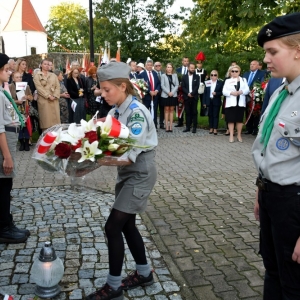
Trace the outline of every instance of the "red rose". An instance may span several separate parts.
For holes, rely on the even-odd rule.
[[[77,144],[74,146],[72,144],[71,148],[73,152],[74,151],[82,146],[81,140],[79,140]]]
[[[91,131],[86,133],[85,134],[85,138],[86,138],[88,139],[90,144],[94,142],[94,141],[98,141],[98,137],[96,131]]]
[[[106,156],[112,156],[112,152],[108,150],[106,151],[105,151],[102,153]]]
[[[64,159],[69,157],[71,154],[71,148],[69,144],[63,143],[59,143],[55,148],[55,155],[59,157],[60,158]]]

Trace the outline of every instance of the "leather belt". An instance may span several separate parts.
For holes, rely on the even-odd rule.
[[[300,193],[300,186],[296,185],[287,185],[283,186],[276,183],[274,183],[265,178],[262,177],[262,176],[258,176],[260,177],[257,177],[256,184],[261,191],[274,192],[291,192]]]
[[[5,131],[9,132],[13,132],[18,133],[20,132],[20,127],[16,126],[5,126]]]

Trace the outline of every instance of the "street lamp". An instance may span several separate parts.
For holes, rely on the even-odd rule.
[[[26,52],[26,57],[27,55],[27,38],[28,32],[26,31],[24,32],[25,36],[25,40]]]
[[[90,36],[90,63],[92,67],[94,64],[94,45],[93,28],[93,21],[92,4],[92,0],[89,0],[89,18]]]
[[[35,294],[41,298],[52,298],[60,293],[60,288],[58,284],[62,278],[64,273],[64,267],[62,262],[59,257],[57,257],[54,249],[52,246],[51,242],[45,242],[45,246],[41,249],[39,257],[34,262],[31,270],[32,280],[36,283]]]

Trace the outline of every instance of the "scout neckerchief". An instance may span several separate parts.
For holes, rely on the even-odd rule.
[[[17,113],[21,124],[21,128],[25,127],[25,126],[24,122],[23,117],[17,107],[17,106],[15,102],[11,97],[9,93],[5,90],[3,90],[3,92],[8,99],[10,101],[14,108],[16,112]]]
[[[274,122],[282,103],[285,99],[289,93],[287,89],[285,87],[279,94],[271,107],[269,113],[266,118],[266,120],[263,126],[262,131],[262,135],[259,143],[263,143],[264,146],[263,151],[267,146],[274,126]]]

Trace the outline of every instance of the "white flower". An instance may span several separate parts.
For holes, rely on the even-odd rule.
[[[116,152],[117,154],[121,154],[125,153],[128,149],[128,146],[123,146],[119,148]]]
[[[119,145],[117,144],[111,144],[108,146],[108,150],[112,152],[116,151],[119,147]]]
[[[81,140],[85,135],[85,133],[82,127],[81,126],[77,126],[76,123],[71,123],[67,131],[62,132],[62,141],[68,142],[72,144],[73,145],[77,145],[79,140]]]
[[[95,156],[98,155],[102,154],[102,152],[99,148],[98,150],[98,141],[95,141],[91,144],[87,141],[86,140],[82,148],[79,148],[75,150],[75,152],[79,152],[81,153],[81,157],[78,161],[79,163],[82,162],[87,159],[93,161],[94,163],[95,159]]]
[[[101,127],[101,136],[104,137],[108,136],[111,130],[112,124],[112,117],[111,115],[107,115],[106,118],[105,122],[100,122],[102,123],[98,125]]]
[[[82,119],[80,122],[81,124],[81,126],[84,132],[95,131],[96,131],[97,127],[99,126],[98,124],[94,122],[94,119],[90,119],[87,123],[86,121]]]

